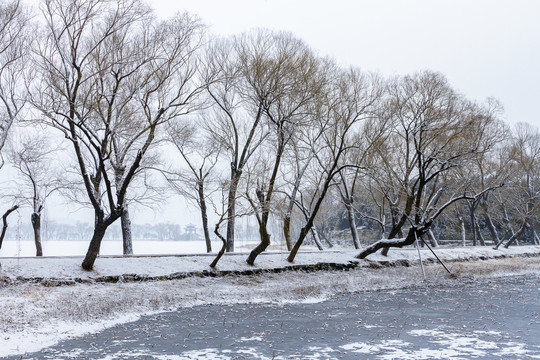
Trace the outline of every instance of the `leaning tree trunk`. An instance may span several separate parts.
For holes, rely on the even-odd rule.
[[[250,253],[246,261],[248,265],[253,266],[256,258],[259,254],[266,250],[266,249],[270,244],[270,233],[269,235],[266,229],[266,225],[260,225],[259,228],[259,232],[261,241],[260,242]]]
[[[322,251],[324,249],[321,242],[319,234],[315,226],[314,225],[311,229],[311,232],[315,243],[318,248],[318,249]]]
[[[121,216],[121,224],[123,244],[123,255],[133,255],[132,235],[131,226],[131,222],[128,210],[128,204],[124,204],[124,209]]]
[[[536,231],[537,230],[533,230],[533,235],[532,240],[533,238],[533,244],[536,245],[540,245],[540,239]]]
[[[215,227],[214,232],[222,242],[222,246],[220,250],[215,258],[209,266],[214,269],[221,257],[222,257],[226,250],[227,244],[227,239],[222,236],[219,232],[219,227],[221,223],[222,222],[218,222]]]
[[[31,221],[33,229],[34,234],[34,238],[36,249],[36,256],[43,256],[42,244],[41,241],[41,218],[40,213],[35,212],[31,214]]]
[[[19,208],[19,206],[18,205],[14,205],[14,206],[6,211],[2,217],[3,226],[0,235],[0,250],[8,227],[7,219],[10,214]]]
[[[488,227],[488,229],[492,237],[495,244],[498,244],[499,242],[499,238],[498,233],[492,220],[490,215],[487,213],[487,209],[484,209],[484,218]]]
[[[524,221],[524,222],[518,231],[508,240],[504,246],[504,248],[509,248],[510,244],[511,245],[519,238],[526,228],[528,224],[527,221]]]
[[[85,257],[82,264],[82,268],[88,271],[92,270],[96,259],[99,254],[101,243],[105,234],[106,230],[108,226],[103,222],[99,222],[95,224],[93,235],[88,249]]]
[[[361,247],[358,234],[354,212],[354,210],[350,203],[346,203],[348,204],[345,204],[347,211],[347,213],[350,229],[355,249],[360,249]]]
[[[364,248],[362,252],[355,257],[359,259],[363,259],[369,255],[374,253],[382,248],[398,247],[400,248],[404,246],[412,245],[415,243],[416,239],[421,237],[426,230],[419,230],[413,226],[409,230],[405,238],[380,240],[369,246]]]
[[[429,229],[428,232],[429,237],[430,241],[432,247],[437,247],[439,246],[438,242],[431,229]]]
[[[476,221],[474,222],[476,234],[477,234],[479,242],[481,246],[485,246],[486,245],[484,236],[483,235],[481,232],[479,225],[478,220],[475,215],[474,220]]]

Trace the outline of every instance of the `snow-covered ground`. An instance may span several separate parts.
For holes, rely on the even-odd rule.
[[[266,273],[254,276],[192,277],[178,280],[119,283],[78,284],[71,286],[47,287],[38,283],[18,282],[3,286],[0,291],[0,356],[19,354],[38,350],[64,339],[98,331],[115,324],[132,321],[145,314],[172,310],[177,308],[208,304],[310,302],[322,301],[339,293],[392,288],[456,281],[464,277],[478,278],[540,272],[540,257],[513,257],[497,260],[454,262],[459,259],[507,255],[540,254],[540,246],[523,246],[500,250],[482,247],[472,248],[436,249],[437,254],[445,261],[457,278],[450,278],[439,264],[426,265],[426,282],[424,282],[420,266],[374,268],[370,266],[370,261],[404,260],[418,260],[416,249],[392,250],[388,259],[376,254],[351,271],[333,271]],[[71,278],[79,277],[88,279],[108,275],[135,274],[155,276],[207,270],[213,256],[193,256],[141,257],[120,258],[102,257],[97,259],[94,271],[86,273],[80,269],[81,257],[57,258],[0,258],[0,276],[13,280],[18,277]],[[312,264],[320,262],[347,263],[355,260],[356,251],[303,252],[298,254],[295,264]],[[291,265],[286,261],[287,253],[262,254],[257,260],[255,268],[271,269]],[[254,269],[245,264],[246,254],[224,255],[218,270],[239,270]],[[423,259],[432,257],[427,250],[422,250]]]
[[[206,252],[205,241],[157,241],[135,240],[133,243],[133,248],[134,254],[140,255],[155,254],[194,254]],[[88,248],[89,241],[69,241],[51,240],[42,242],[43,252],[44,256],[84,256]],[[23,240],[19,241],[10,239],[4,241],[0,253],[0,257],[30,257],[35,255],[36,249],[33,241]],[[102,255],[123,255],[122,240],[115,241],[103,241],[100,250]],[[248,247],[253,247],[253,241],[240,241],[235,242],[236,247],[240,249]],[[218,251],[221,247],[221,242],[212,242],[212,248]],[[284,246],[280,250],[287,250]],[[281,247],[275,247],[279,250]]]

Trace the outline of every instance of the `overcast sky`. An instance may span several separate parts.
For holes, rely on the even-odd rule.
[[[258,27],[289,31],[305,41],[320,55],[333,57],[341,64],[358,66],[364,70],[377,71],[385,75],[402,74],[428,69],[444,73],[454,87],[472,99],[483,101],[488,97],[495,97],[503,103],[508,122],[525,121],[540,126],[540,0],[414,0],[247,0],[196,0],[186,1],[158,0],[150,2],[161,17],[179,11],[186,11],[198,15],[210,28],[210,33],[227,35],[240,33]]]

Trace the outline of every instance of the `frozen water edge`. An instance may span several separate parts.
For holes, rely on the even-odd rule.
[[[179,280],[133,283],[101,284],[78,284],[73,286],[45,287],[39,284],[24,283],[3,287],[0,297],[4,305],[0,311],[0,357],[36,351],[65,339],[99,331],[116,324],[134,321],[142,315],[173,310],[177,308],[209,304],[267,303],[313,302],[322,301],[339,293],[383,289],[396,289],[412,286],[426,286],[476,277],[500,276],[540,272],[540,257],[531,257],[450,264],[451,270],[459,274],[457,279],[449,279],[442,267],[436,264],[426,266],[428,284],[423,282],[420,266],[374,269],[365,267],[345,272],[334,271],[310,273],[303,272],[267,273],[254,276],[228,276],[217,278],[188,278]],[[116,274],[134,273],[154,275],[183,271],[207,270],[210,258],[206,256],[180,257],[98,258],[94,272],[83,272],[80,268],[81,258],[1,259],[0,276],[49,277],[67,278],[81,276],[91,277]],[[312,264],[321,261],[325,262],[346,263],[354,259],[355,251],[341,251],[337,252],[300,253],[296,264]],[[493,256],[492,249],[480,248],[442,249],[436,251],[446,261],[472,256],[485,257]],[[269,254],[258,258],[257,268],[275,268],[288,265],[285,254]],[[220,266],[220,270],[233,270],[254,269],[245,264],[245,255],[228,255]],[[494,253],[497,255],[539,254],[538,247],[519,247]],[[416,251],[396,250],[390,252],[390,260],[415,260]],[[370,260],[384,260],[379,254]]]

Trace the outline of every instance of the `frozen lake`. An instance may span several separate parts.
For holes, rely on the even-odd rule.
[[[206,246],[204,241],[155,241],[133,240],[133,250],[135,255],[166,254],[191,254],[206,253]],[[90,241],[43,241],[43,250],[44,256],[85,256]],[[28,257],[35,256],[35,246],[33,241],[5,240],[0,251],[0,257]],[[123,252],[121,240],[108,240],[102,242],[100,255],[122,255]],[[237,251],[247,251],[252,248],[256,242],[252,241],[235,240],[235,247]],[[212,248],[213,252],[219,251],[222,242],[212,242]]]
[[[205,305],[144,316],[137,321],[118,325],[97,333],[63,341],[56,345],[22,357],[28,359],[187,359],[218,359],[222,360],[245,359],[275,360],[302,359],[386,360],[469,359],[539,359],[540,314],[538,274],[477,281],[458,280],[443,287],[431,283],[401,289],[366,291],[342,295],[320,302],[295,303],[282,305],[260,304]],[[7,359],[21,359],[19,354]]]

